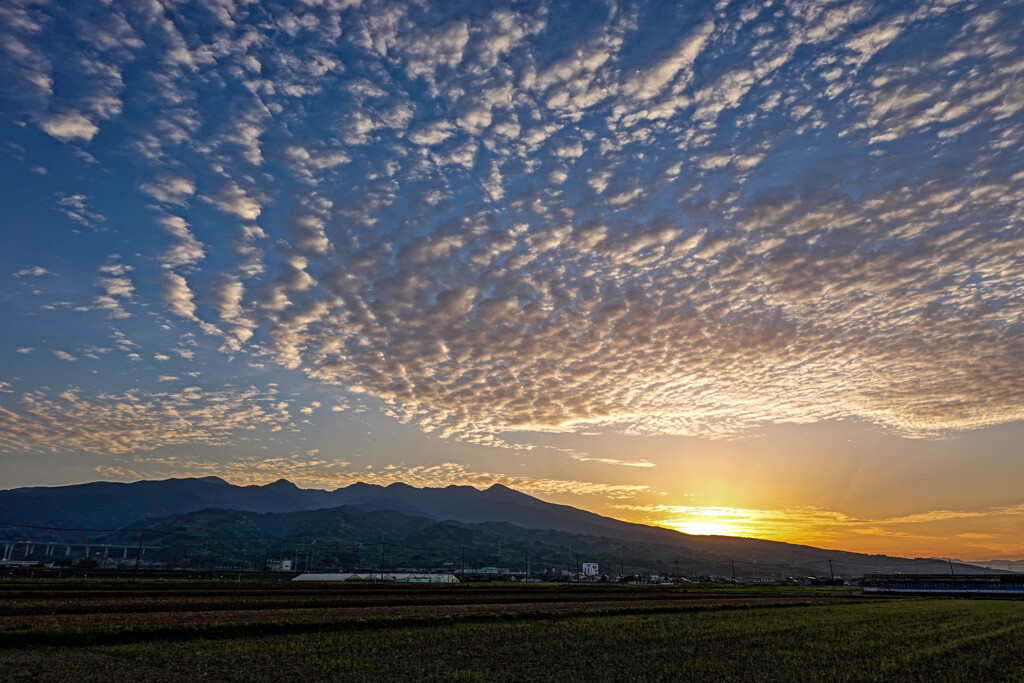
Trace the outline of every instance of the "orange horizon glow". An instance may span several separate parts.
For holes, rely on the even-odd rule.
[[[714,507],[659,505],[643,510],[621,510],[617,516],[624,520],[662,527],[691,535],[741,537],[811,546],[829,550],[906,557],[952,558],[970,562],[1011,561],[1024,556],[1024,544],[995,534],[969,531],[978,520],[1022,515],[1022,511],[1016,508],[1000,510],[989,514],[937,512],[900,518],[872,520],[855,519],[833,511],[814,509],[766,510]],[[644,506],[618,506],[623,508]]]
[[[449,463],[439,466],[401,470],[397,468],[324,476],[293,476],[290,480],[303,488],[339,488],[359,481],[384,486],[394,483],[436,488],[452,485],[467,485],[482,489],[498,483],[550,502],[561,503],[625,521],[660,527],[695,536],[722,536],[757,539],[810,546],[830,550],[907,557],[949,557],[970,561],[1013,560],[1024,557],[1024,546],[1011,531],[1024,520],[1024,505],[973,511],[940,510],[901,516],[862,518],[821,507],[764,508],[720,505],[712,506],[641,502],[644,487],[621,485],[598,485],[575,481],[505,476],[492,473],[470,472],[463,466]],[[222,476],[237,485],[266,485],[279,477],[263,472],[246,475],[212,471],[194,472],[176,476]],[[668,493],[658,496],[662,501],[673,496]],[[135,479],[145,477],[117,477]]]

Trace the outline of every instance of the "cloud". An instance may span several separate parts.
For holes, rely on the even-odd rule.
[[[308,149],[296,144],[285,149],[285,154],[294,172],[308,182],[315,183],[322,172],[334,169],[351,161],[351,157],[345,151],[338,149],[331,149],[320,151]]]
[[[121,257],[117,254],[113,254],[109,256],[112,261],[99,267],[99,271],[104,274],[117,277],[122,276],[134,270],[133,267],[115,261]]]
[[[688,72],[706,45],[714,27],[713,21],[706,21],[681,40],[671,53],[656,63],[641,70],[625,82],[622,87],[622,94],[640,100],[647,100],[657,95],[683,72],[682,80],[687,83],[691,76]]]
[[[256,219],[260,214],[262,209],[258,201],[248,196],[238,185],[229,180],[222,183],[219,188],[208,200],[224,213],[236,216],[240,219],[251,221]]]
[[[570,456],[576,460],[582,462],[594,462],[604,464],[619,466],[643,468],[649,468],[657,466],[646,460],[623,460],[611,458],[598,458],[592,457],[582,454],[574,454]]]
[[[186,177],[169,174],[162,174],[152,182],[140,185],[140,189],[157,201],[166,204],[177,206],[186,206],[188,197],[194,194],[196,190],[194,182]]]
[[[231,326],[230,332],[233,338],[227,340],[228,347],[232,350],[241,350],[243,346],[253,335],[253,331],[256,325],[243,306],[244,284],[236,277],[229,276],[214,288],[213,302],[217,309],[222,320]]]
[[[397,419],[442,437],[511,448],[508,434],[586,431],[598,426],[628,434],[739,436],[767,424],[854,419],[909,437],[928,437],[1024,419],[1021,352],[1024,171],[1013,152],[1024,144],[1021,9],[1015,6],[787,2],[767,12],[762,5],[705,5],[683,13],[669,4],[605,4],[583,13],[554,6],[425,10],[415,4],[375,3],[260,8],[260,31],[244,7],[217,6],[200,27],[150,4],[126,13],[111,2],[91,26],[117,14],[103,37],[32,23],[3,45],[14,73],[36,78],[37,101],[18,100],[25,121],[49,121],[74,143],[93,138],[100,123],[146,181],[127,181],[152,200],[167,243],[131,238],[137,261],[162,265],[159,295],[171,315],[221,339],[228,354],[251,354],[246,369],[280,367],[375,401]],[[153,296],[147,275],[103,270],[100,305],[117,315]],[[127,236],[119,208],[117,226],[90,207],[90,195],[67,193],[56,204],[73,222]],[[92,60],[88,102],[63,87]],[[591,465],[643,466],[644,460],[609,458]],[[39,112],[80,112],[63,122]],[[165,348],[124,351],[148,357]]]
[[[135,289],[131,279],[124,275],[133,268],[119,264],[109,264],[99,269],[102,271],[106,270],[111,276],[97,278],[96,285],[103,289],[103,294],[96,297],[94,301],[97,307],[107,311],[110,317],[116,319],[124,319],[132,316],[122,307],[127,303],[132,302]]]
[[[187,221],[177,216],[164,216],[158,220],[163,228],[176,240],[161,257],[161,262],[165,268],[169,268],[195,265],[205,257],[204,245],[196,239],[190,230]]]
[[[88,118],[79,112],[71,112],[51,116],[42,120],[39,125],[44,132],[62,142],[70,142],[76,140],[82,140],[88,143],[99,131],[99,127]]]
[[[60,210],[73,221],[96,231],[105,231],[107,220],[102,214],[92,208],[88,202],[88,198],[83,194],[77,194],[69,195],[61,194],[57,203]]]
[[[35,277],[40,277],[46,275],[55,275],[52,271],[40,266],[26,266],[13,274],[15,277],[20,278],[28,276]]]
[[[453,68],[458,66],[463,58],[463,53],[469,39],[468,23],[461,21],[452,21],[445,26],[430,32],[420,34],[403,48],[408,62],[406,69],[410,78],[425,77],[432,82],[439,67]]]
[[[194,295],[185,278],[177,273],[168,272],[163,275],[163,285],[162,292],[164,303],[173,314],[188,320],[197,320],[196,313],[196,306],[194,302]]]
[[[410,132],[408,138],[417,145],[431,146],[439,144],[451,137],[454,132],[454,128],[450,122],[441,120],[422,125]]]
[[[39,390],[21,395],[19,407],[9,410],[0,409],[0,449],[9,452],[35,453],[81,451],[110,455],[146,452],[177,445],[198,445],[215,446],[235,442],[251,430],[269,431],[289,425],[292,420],[284,404],[254,389],[210,391],[195,387],[186,387],[176,392],[146,392],[134,390],[120,394],[103,394],[90,398],[83,397],[80,390],[71,388],[54,397]]]
[[[262,259],[263,253],[261,249],[256,246],[257,241],[266,237],[265,231],[255,225],[248,225],[241,228],[238,235],[233,244],[235,250],[239,258],[238,269],[245,277],[254,277],[263,273],[265,269]]]

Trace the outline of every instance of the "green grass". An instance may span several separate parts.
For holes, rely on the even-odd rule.
[[[71,647],[26,647],[0,651],[0,668],[8,680],[279,681],[585,681],[824,681],[1024,681],[1024,601],[927,599],[805,606],[618,615],[610,614],[487,621],[431,620],[385,628],[230,639]]]

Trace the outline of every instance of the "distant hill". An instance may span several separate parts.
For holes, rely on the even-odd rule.
[[[150,543],[164,537],[180,556],[195,560],[197,548],[202,547],[208,562],[237,563],[240,553],[255,557],[252,538],[273,537],[274,552],[294,554],[318,542],[321,559],[330,557],[341,567],[370,560],[351,554],[362,545],[368,547],[384,538],[393,560],[425,565],[450,563],[456,548],[469,548],[473,561],[491,565],[524,563],[530,553],[534,562],[573,567],[578,552],[599,560],[606,566],[629,564],[637,569],[699,572],[746,576],[787,574],[856,576],[873,572],[944,572],[950,568],[943,562],[847,553],[772,541],[718,536],[693,536],[666,529],[619,521],[564,505],[551,504],[498,484],[482,491],[468,486],[419,488],[397,483],[385,487],[361,483],[331,491],[300,489],[284,479],[262,486],[235,486],[215,477],[124,483],[99,482],[63,487],[34,487],[0,491],[0,521],[40,526],[83,529],[75,534],[4,526],[7,539],[71,540],[71,536],[130,545],[138,540],[137,532],[107,533],[93,530],[147,527]],[[988,571],[968,564],[956,564],[957,573]],[[224,537],[248,540],[229,543]],[[181,560],[163,555],[161,561]]]
[[[283,479],[264,486],[234,486],[217,477],[204,477],[128,483],[100,482],[58,487],[32,487],[0,491],[0,520],[57,527],[117,528],[129,521],[149,516],[182,513],[213,507],[261,512],[279,512],[335,506],[326,491],[302,490]]]
[[[629,537],[639,533],[654,539],[666,540],[678,537],[678,532],[619,521],[567,506],[548,503],[498,484],[482,491],[469,486],[450,486],[443,488],[417,488],[400,483],[383,486],[359,483],[332,491],[301,489],[283,479],[261,486],[235,486],[215,477],[206,477],[127,483],[100,482],[60,487],[33,487],[0,491],[0,520],[57,527],[118,528],[130,520],[152,516],[184,513],[212,507],[255,512],[283,512],[350,506],[366,511],[391,510],[438,520],[455,520],[463,522],[505,522],[526,528],[545,528],[574,533]]]

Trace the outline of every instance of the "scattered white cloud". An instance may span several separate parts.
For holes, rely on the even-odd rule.
[[[69,388],[56,397],[40,390],[21,395],[19,406],[9,410],[0,408],[0,450],[29,453],[84,451],[102,454],[121,454],[152,451],[174,445],[224,445],[240,439],[253,430],[271,431],[291,425],[291,417],[281,403],[254,389],[210,391],[193,386],[170,392],[146,392],[134,390],[120,394],[101,394],[87,399],[78,388]]]
[[[262,209],[259,202],[249,196],[236,184],[230,180],[222,183],[219,188],[208,200],[224,213],[236,216],[240,219],[251,221],[256,219],[260,214]]]
[[[99,127],[91,120],[80,112],[73,111],[47,117],[40,121],[40,127],[43,131],[61,142],[70,142],[76,140],[82,140],[88,143],[99,131]]]
[[[27,266],[14,273],[14,277],[20,278],[29,276],[32,277],[39,277],[45,275],[54,275],[54,273],[43,267],[39,266]]]
[[[170,268],[188,266],[193,266],[203,259],[205,255],[204,245],[196,239],[190,230],[188,224],[183,218],[176,216],[163,216],[158,221],[170,236],[174,237],[174,242],[161,257],[161,261],[165,268]]]
[[[186,206],[188,197],[194,194],[196,190],[194,182],[186,177],[170,174],[164,174],[157,177],[154,181],[140,185],[140,189],[158,202],[175,206]]]
[[[683,81],[682,85],[687,84],[692,76],[691,71],[694,63],[705,47],[714,28],[713,21],[705,21],[680,41],[670,54],[654,64],[640,70],[624,82],[621,90],[624,95],[640,100],[647,100],[660,94],[666,86],[679,79]]]
[[[196,313],[196,306],[194,302],[194,295],[185,278],[177,273],[168,272],[163,275],[162,293],[164,302],[168,309],[175,315],[188,320],[197,320]]]
[[[449,139],[454,133],[454,126],[449,122],[445,120],[440,120],[430,123],[421,125],[410,132],[408,136],[410,141],[418,145],[429,146],[437,145]]]
[[[612,458],[601,458],[593,457],[582,454],[575,454],[570,457],[581,462],[595,462],[595,463],[629,467],[648,468],[655,467],[656,465],[646,460],[624,460]]]
[[[317,2],[305,8],[217,4],[199,28],[154,4],[125,10],[115,1],[57,34],[40,9],[6,22],[2,68],[20,83],[22,118],[62,142],[95,144],[60,151],[106,174],[137,163],[125,188],[157,215],[157,239],[91,208],[115,206],[99,189],[57,195],[56,207],[74,222],[131,244],[135,272],[115,258],[100,268],[96,305],[115,319],[143,311],[155,288],[176,322],[218,337],[224,351],[253,371],[278,365],[378,402],[397,418],[440,436],[504,447],[510,432],[588,430],[597,425],[627,433],[727,436],[768,423],[857,418],[915,438],[1024,419],[1019,334],[1023,322],[1024,170],[1014,151],[1024,145],[1021,8],[915,2],[900,6],[857,2],[708,5],[683,12],[669,4],[605,4],[583,13],[546,6],[487,7],[467,12],[386,2]],[[115,347],[172,366],[196,359],[194,347]],[[594,465],[649,467],[647,460],[578,457]],[[25,266],[19,279],[50,274],[43,266]],[[56,164],[36,181],[57,182]]]
[[[61,194],[57,203],[58,208],[70,219],[79,224],[97,231],[102,231],[106,229],[106,217],[91,207],[86,196],[82,194],[65,195]]]

